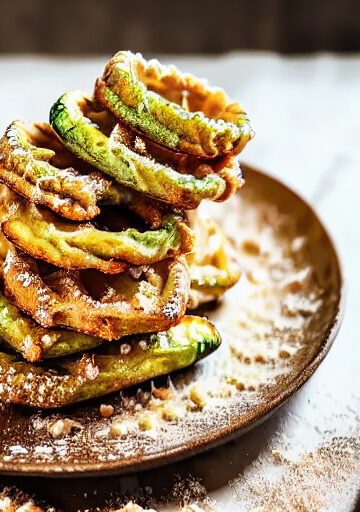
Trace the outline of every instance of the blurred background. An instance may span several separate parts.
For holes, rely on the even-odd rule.
[[[151,1],[147,0],[128,1],[114,0],[65,0],[56,2],[47,0],[0,0],[0,53],[33,52],[51,54],[102,54],[113,53],[114,49],[128,48],[146,53],[218,53],[241,49],[270,50],[285,53],[301,53],[323,51],[351,52],[360,50],[360,0],[259,0],[198,0],[177,2],[166,0]]]

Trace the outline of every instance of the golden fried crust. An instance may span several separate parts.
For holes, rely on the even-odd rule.
[[[0,181],[14,191],[30,201],[47,207],[51,209],[55,212],[69,219],[76,220],[83,220],[90,219],[96,216],[100,211],[98,207],[93,205],[86,208],[79,203],[75,203],[71,200],[67,198],[63,198],[57,194],[39,189],[39,188],[7,168],[0,166]]]
[[[159,163],[171,167],[176,171],[184,175],[189,174],[198,179],[210,174],[217,174],[224,180],[226,187],[223,193],[214,201],[222,202],[228,199],[239,189],[245,184],[245,180],[243,179],[238,156],[231,153],[212,160],[195,157],[171,150],[139,135],[136,135],[123,124],[120,123],[115,126],[116,132],[116,137],[123,143],[132,150],[142,155],[153,159]],[[194,209],[198,207],[200,202],[191,197],[184,197],[177,196],[169,199],[174,205],[188,209]],[[148,201],[152,201],[149,197]]]
[[[197,78],[190,74],[181,73],[175,66],[166,66],[155,60],[146,61],[140,54],[133,54],[127,50],[116,54],[109,60],[105,68],[102,78],[97,80],[94,93],[97,100],[116,115],[118,114],[106,97],[105,90],[110,83],[116,89],[120,89],[127,105],[136,109],[138,105],[138,98],[136,92],[131,90],[127,81],[116,73],[117,67],[131,74],[133,83],[139,82],[145,85],[147,89],[180,106],[186,111],[203,113],[209,119],[215,121],[222,120],[237,126],[240,119],[245,119],[243,135],[236,140],[230,141],[224,146],[215,144],[215,136],[212,144],[208,148],[202,147],[201,139],[196,143],[184,138],[180,138],[177,149],[184,153],[206,158],[213,158],[230,152],[238,154],[252,137],[253,133],[245,118],[245,113],[238,103],[230,103],[226,93],[220,88],[209,86],[206,81]],[[120,81],[115,85],[116,80]]]
[[[145,84],[147,88],[159,94],[168,100],[182,106],[192,112],[202,111],[208,118],[220,118],[222,113],[228,110],[230,105],[228,98],[224,91],[220,88],[209,86],[206,81],[197,78],[190,74],[182,73],[174,66],[166,66],[154,59],[147,61],[139,54],[136,54],[134,60],[135,67],[137,75],[140,81]],[[104,74],[105,76],[109,74],[110,70],[115,64],[122,52],[118,53],[109,62],[106,67]]]
[[[147,206],[140,201],[133,203],[132,208],[144,217],[154,218],[157,223],[162,215],[163,224],[156,229],[141,232],[127,223],[126,216],[114,211],[108,212],[108,219],[115,228],[115,232],[108,230],[106,224],[102,230],[90,223],[84,224],[73,224],[56,217],[53,213],[28,202],[7,189],[0,207],[0,216],[1,228],[6,237],[15,245],[35,258],[69,270],[91,268],[110,274],[121,273],[129,264],[138,265],[154,263],[168,257],[190,252],[194,244],[194,234],[180,217],[172,215],[167,216],[159,210],[156,217],[156,207],[152,202]],[[97,224],[106,218],[105,214],[97,219]]]
[[[189,308],[196,308],[202,304],[218,299],[230,288],[235,285],[240,278],[241,274],[241,268],[237,255],[231,242],[226,236],[218,224],[211,219],[204,219],[200,218],[197,212],[194,212],[190,223],[196,234],[196,243],[194,252],[187,257],[189,266],[191,285]]]
[[[224,180],[226,184],[225,190],[221,196],[215,202],[223,202],[227,200],[245,184],[245,181],[242,176],[240,165],[238,158],[231,154],[222,158],[217,162],[213,164],[213,170],[221,176]]]
[[[185,313],[188,299],[189,280],[186,262],[182,259],[170,259],[150,267],[134,268],[118,276],[107,276],[95,271],[70,272],[61,270],[47,275],[40,275],[37,264],[33,259],[12,247],[9,252],[4,265],[4,284],[5,294],[10,302],[29,315],[43,327],[49,328],[59,326],[111,340],[117,339],[125,335],[166,330],[179,321]]]
[[[7,129],[0,142],[1,165],[0,170],[0,181],[28,200],[47,207],[66,218],[79,221],[91,219],[100,213],[98,202],[102,200],[117,202],[121,199],[121,192],[116,184],[102,174],[93,170],[86,164],[75,158],[63,145],[51,127],[46,123],[25,123],[21,121],[14,121]]]

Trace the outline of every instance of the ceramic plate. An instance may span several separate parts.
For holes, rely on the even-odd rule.
[[[220,304],[212,304],[201,312],[212,320],[221,332],[224,342],[219,350],[193,368],[133,389],[61,411],[45,412],[6,405],[0,416],[0,469],[1,473],[64,476],[131,472],[167,463],[185,457],[223,442],[252,428],[273,412],[307,381],[325,356],[333,341],[340,323],[343,295],[341,270],[335,249],[325,229],[311,208],[294,192],[268,175],[243,165],[246,185],[235,197],[225,204],[211,204],[204,213],[216,217],[233,241],[240,256],[243,272],[239,283],[228,292]],[[54,437],[54,423],[63,420],[71,427],[70,433]],[[100,413],[100,404],[113,405],[114,415],[104,419]],[[153,386],[170,389],[160,398],[153,395]]]

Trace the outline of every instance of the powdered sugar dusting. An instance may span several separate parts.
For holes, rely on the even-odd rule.
[[[70,463],[67,468],[77,469],[79,462],[111,463],[141,458],[147,460],[163,456],[170,449],[176,454],[195,441],[200,444],[215,435],[228,432],[235,421],[239,428],[256,418],[258,411],[267,406],[270,398],[288,387],[289,379],[295,377],[322,343],[336,309],[336,305],[333,288],[326,289],[308,253],[308,237],[296,226],[296,217],[285,215],[274,205],[252,195],[249,189],[223,206],[211,206],[211,215],[217,215],[228,233],[234,237],[243,267],[243,277],[235,287],[226,294],[221,304],[207,314],[221,332],[224,342],[218,351],[192,368],[172,376],[167,383],[165,377],[155,380],[155,387],[171,388],[171,393],[154,393],[151,384],[146,383],[140,387],[109,397],[107,404],[113,406],[114,412],[110,417],[102,417],[97,404],[82,404],[72,411],[73,419],[81,423],[82,428],[72,431],[56,441],[64,440],[63,446],[55,445],[47,430],[48,424],[63,418],[62,413],[46,413],[26,419],[26,426],[21,437],[3,428],[10,440],[3,444],[3,464],[9,464],[23,460],[37,463],[37,468],[46,463],[56,470],[56,464]],[[51,457],[46,453],[34,453],[33,435],[39,440],[36,445],[55,447]],[[23,445],[29,453],[19,455],[9,452],[9,443]],[[9,427],[12,420],[9,414]],[[88,451],[89,441],[92,449]]]

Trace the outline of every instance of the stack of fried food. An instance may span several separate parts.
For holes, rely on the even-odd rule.
[[[230,104],[223,91],[156,61],[146,61],[138,54],[120,52],[109,61],[101,78],[97,80],[92,98],[78,92],[65,93],[51,108],[50,124],[13,121],[0,141],[0,206],[2,277],[0,332],[3,348],[0,354],[0,393],[2,400],[37,407],[59,407],[112,392],[188,366],[215,350],[220,345],[220,337],[215,327],[204,318],[185,314],[187,309],[218,298],[239,279],[240,271],[231,244],[213,221],[197,218],[196,209],[202,200],[225,201],[243,184],[237,155],[252,136],[248,120],[238,104]]]

